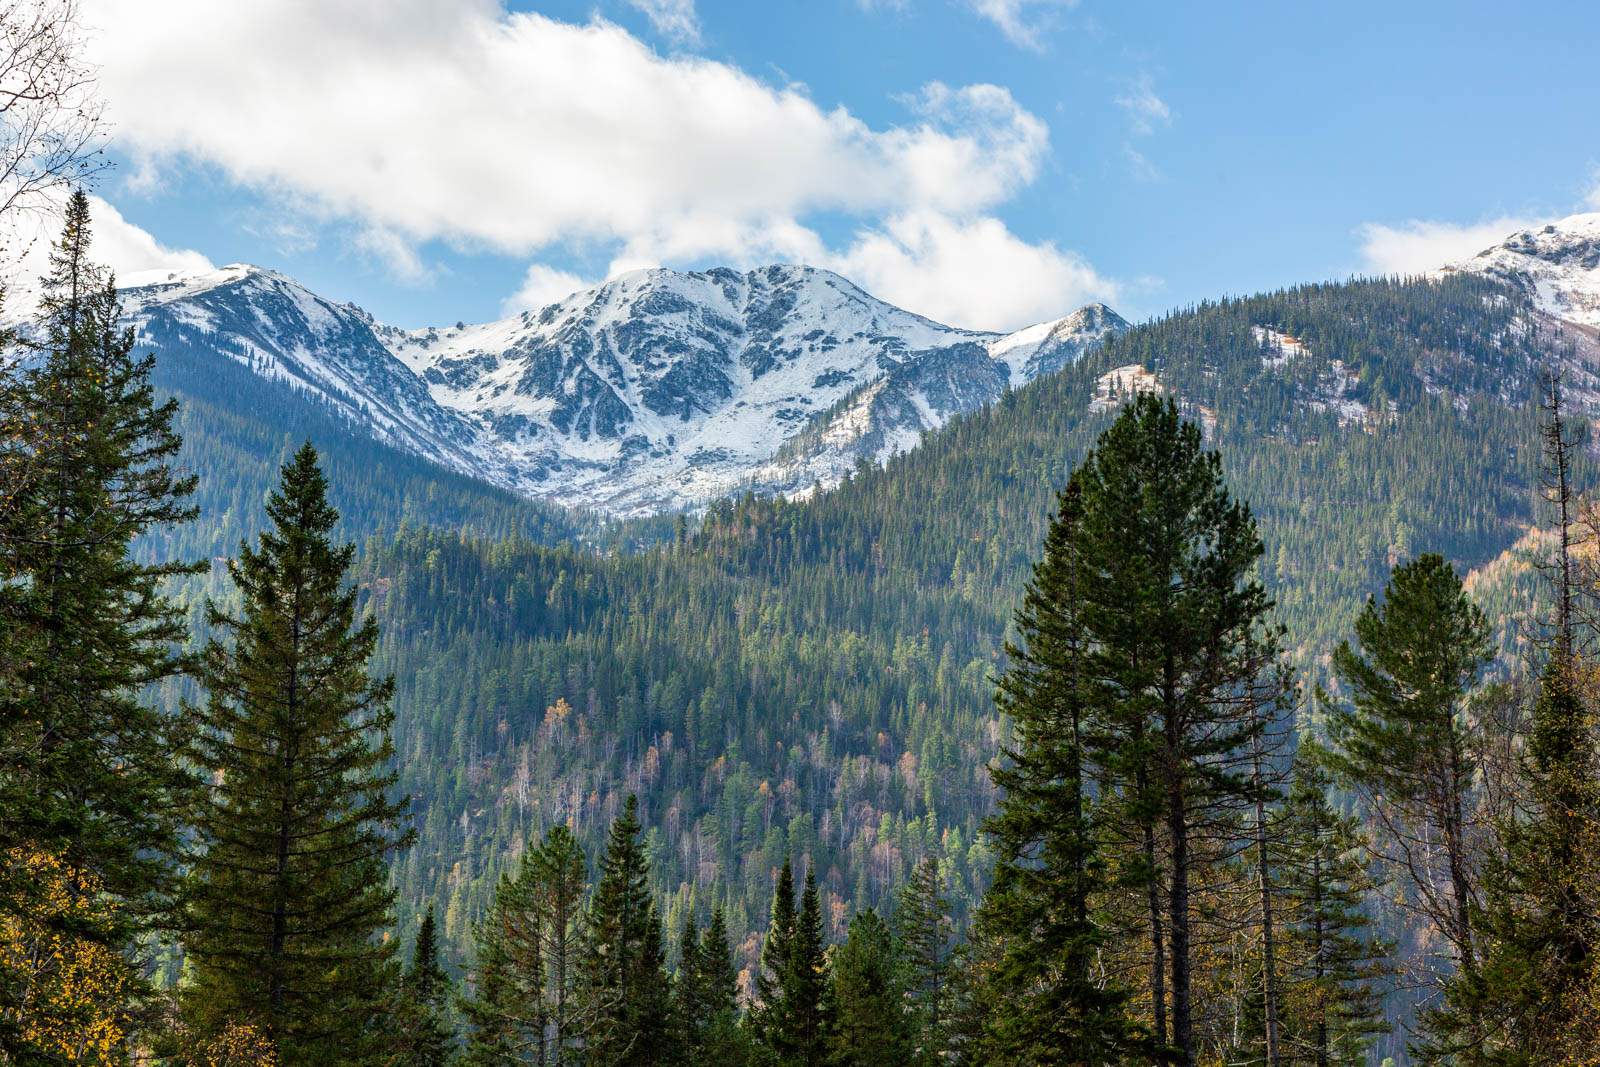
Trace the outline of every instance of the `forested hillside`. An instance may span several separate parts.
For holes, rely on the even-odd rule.
[[[369,544],[359,567],[364,598],[384,627],[378,667],[398,675],[396,742],[403,785],[414,797],[421,838],[396,867],[405,925],[436,901],[446,942],[459,955],[501,871],[549,825],[569,821],[593,856],[624,795],[636,791],[670,938],[687,906],[723,903],[745,966],[754,963],[774,877],[786,852],[814,857],[833,936],[854,908],[879,901],[928,855],[970,900],[992,865],[977,828],[995,801],[985,770],[1007,728],[994,711],[992,678],[1002,667],[1001,642],[1061,483],[1115,411],[1108,373],[1141,364],[1222,449],[1233,490],[1255,510],[1267,548],[1264,576],[1294,659],[1314,682],[1368,594],[1381,589],[1392,562],[1435,549],[1467,571],[1501,555],[1530,528],[1537,457],[1536,365],[1560,354],[1514,291],[1461,274],[1441,281],[1356,281],[1202,305],[1136,329],[1060,372],[950,426],[882,469],[863,467],[841,488],[798,503],[750,498],[714,506],[703,521],[650,551],[609,555],[416,525]]]

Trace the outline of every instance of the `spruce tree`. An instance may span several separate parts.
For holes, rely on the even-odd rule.
[[[586,1061],[611,1065],[652,1065],[672,1062],[677,1052],[670,1029],[670,987],[665,973],[660,920],[651,901],[648,887],[649,867],[640,845],[637,797],[629,795],[621,815],[612,823],[590,910],[585,989],[587,1021]]]
[[[1082,491],[1075,478],[1064,490],[1016,622],[1017,641],[1006,646],[1010,667],[999,683],[998,704],[1013,722],[1013,742],[991,777],[1005,794],[987,829],[998,853],[994,877],[977,916],[986,943],[997,953],[983,971],[994,988],[981,1042],[984,1053],[996,1063],[1089,1064],[1114,1059],[1141,1045],[1139,1030],[1129,1015],[1127,989],[1095,973],[1096,958],[1109,937],[1094,915],[1095,897],[1111,884],[1091,816],[1084,738],[1089,729],[1085,661],[1089,651],[1081,586]]]
[[[587,862],[577,838],[565,824],[556,824],[546,834],[539,847],[531,854],[532,900],[544,929],[540,941],[543,951],[543,999],[550,1026],[548,1060],[555,1067],[562,1067],[570,1061],[576,1029],[574,1014],[577,1003],[585,932],[582,901],[587,888]]]
[[[424,915],[414,942],[412,960],[404,975],[395,1023],[398,1031],[393,1062],[399,1067],[443,1067],[451,1058],[452,1035],[447,1015],[452,983],[438,960],[439,947],[436,933],[434,913],[431,905]]]
[[[519,875],[502,874],[487,914],[476,926],[474,960],[469,976],[471,992],[458,1001],[468,1027],[462,1060],[474,1067],[496,1067],[516,1063],[543,1063],[545,1059],[545,1031],[549,1016],[543,994],[542,924],[527,881],[528,862],[526,854]]]
[[[1283,983],[1284,1003],[1283,1056],[1286,1062],[1324,1067],[1356,1067],[1369,1062],[1369,1046],[1374,1036],[1389,1031],[1382,1004],[1383,983],[1394,974],[1389,958],[1395,944],[1373,934],[1371,913],[1376,887],[1367,869],[1367,842],[1359,819],[1334,811],[1328,799],[1331,780],[1318,763],[1320,749],[1305,741],[1295,759],[1292,785],[1275,828],[1279,891],[1283,907]]]
[[[681,940],[682,950],[674,1007],[675,1021],[682,1031],[685,1062],[700,1067],[729,1067],[746,1062],[747,1051],[737,1020],[737,976],[727,935],[724,913],[720,905],[714,911],[711,923],[703,932],[698,929],[692,915],[686,920]]]
[[[835,949],[832,958],[837,1010],[830,1038],[831,1053],[827,1062],[833,1067],[876,1067],[888,1064],[911,1064],[916,1056],[917,1022],[908,1010],[908,972],[901,951],[887,924],[871,908],[857,914],[851,921],[846,940]]]
[[[411,833],[398,831],[409,801],[392,799],[390,681],[371,679],[367,667],[379,635],[375,619],[356,620],[356,592],[345,582],[355,549],[329,540],[338,515],[326,500],[327,483],[309,442],[282,469],[282,482],[266,505],[271,527],[229,564],[242,604],[237,616],[208,604],[208,620],[220,635],[207,643],[194,668],[208,700],[189,711],[190,757],[210,778],[194,812],[196,846],[187,883],[184,946],[194,972],[182,1005],[191,1030],[204,1037],[233,1024],[255,1025],[275,1043],[282,1062],[369,1063],[381,1059],[385,1009],[397,979],[396,945],[376,938],[389,922],[395,894],[387,879],[386,856],[410,841]]]
[[[792,865],[786,857],[775,889],[771,924],[763,955],[763,973],[758,980],[759,1005],[752,1010],[750,1021],[762,1062],[795,1067],[815,1067],[825,1061],[832,1008],[832,989],[825,954],[819,896],[812,871],[808,872],[798,909],[794,902]]]
[[[472,976],[473,994],[460,1002],[470,1027],[466,1045],[467,1062],[486,1065],[513,1062],[549,1063],[557,1067],[574,1061],[582,1030],[581,984],[586,936],[582,903],[587,888],[586,861],[581,846],[568,827],[558,824],[549,830],[538,847],[524,853],[517,873],[502,875],[490,908],[476,930],[476,955]]]
[[[796,934],[797,916],[791,858],[786,855],[775,882],[768,931],[762,947],[761,966],[757,976],[757,1003],[751,1007],[746,1019],[746,1025],[769,1059],[780,1062],[789,1052],[786,1020],[785,983]]]
[[[1412,891],[1452,946],[1458,967],[1471,970],[1475,959],[1471,914],[1475,904],[1471,793],[1479,742],[1459,716],[1468,694],[1491,655],[1488,621],[1466,594],[1453,568],[1438,554],[1426,554],[1393,570],[1381,605],[1371,597],[1355,625],[1360,651],[1343,642],[1334,652],[1333,668],[1349,695],[1348,703],[1334,703],[1322,692],[1320,701],[1329,708],[1330,766],[1381,822],[1384,846],[1408,874]]]
[[[818,1067],[825,1062],[834,1006],[831,976],[826,957],[819,895],[813,867],[808,869],[795,926],[795,935],[788,961],[784,990],[794,1063],[799,1067]]]
[[[704,1013],[699,1052],[688,1062],[715,1067],[737,1067],[748,1062],[749,1048],[743,1031],[738,1024],[738,976],[723,909],[720,903],[714,910],[710,925],[703,931],[696,956],[699,972],[700,1003]]]
[[[153,358],[133,356],[134,334],[119,325],[121,309],[112,277],[91,261],[88,198],[79,190],[69,200],[63,234],[51,253],[30,359],[0,358],[0,809],[0,917],[11,921],[28,968],[52,969],[48,956],[87,955],[118,961],[168,912],[171,866],[186,776],[174,758],[168,720],[144,700],[143,688],[176,672],[173,646],[184,634],[182,616],[163,592],[167,580],[198,569],[177,563],[149,564],[132,558],[134,541],[194,517],[187,500],[197,481],[176,470],[175,401],[157,402],[150,381]],[[0,1048],[29,1055],[19,1011],[37,984],[0,965]],[[95,986],[112,991],[91,1011],[121,1020],[141,986],[138,960],[117,981]],[[49,888],[63,872],[65,895]],[[72,887],[95,886],[92,900]]]
[[[1570,662],[1562,660],[1559,645],[1556,656],[1546,664],[1532,714],[1522,773],[1524,810],[1496,821],[1496,840],[1482,871],[1483,905],[1474,915],[1484,949],[1479,967],[1457,973],[1447,984],[1448,1004],[1433,1020],[1430,1052],[1454,1054],[1463,1064],[1536,1065],[1590,1062],[1600,1057],[1600,971],[1596,879],[1600,863],[1600,797],[1591,716],[1577,694]]]
[[[947,1006],[953,933],[949,902],[944,895],[937,859],[928,857],[917,864],[898,896],[893,919],[893,928],[902,950],[908,974],[908,993],[915,1006],[917,1033],[916,1060],[925,1063],[936,1063],[944,1052],[947,1023]]]

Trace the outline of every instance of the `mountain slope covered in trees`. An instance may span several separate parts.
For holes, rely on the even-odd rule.
[[[1008,729],[991,704],[1003,637],[1059,487],[1132,384],[1171,394],[1223,452],[1229,485],[1254,508],[1267,548],[1263,574],[1294,660],[1314,680],[1368,594],[1381,589],[1392,562],[1435,549],[1466,570],[1497,560],[1531,528],[1537,453],[1536,366],[1571,352],[1540,324],[1526,295],[1476,275],[1437,279],[1320,285],[1190,308],[1113,340],[1073,365],[951,425],[882,469],[865,464],[839,489],[802,502],[749,498],[712,507],[701,526],[646,552],[608,555],[412,526],[371,547],[360,564],[363,595],[384,626],[378,667],[398,673],[396,744],[405,788],[415,796],[421,839],[396,868],[407,917],[436,900],[444,939],[460,950],[498,875],[543,828],[566,821],[594,853],[624,794],[637,792],[667,931],[678,930],[684,907],[725,903],[730,931],[751,965],[774,877],[786,851],[814,858],[832,937],[853,908],[881,901],[919,858],[937,858],[964,908],[992,866],[977,829],[995,801],[985,769]],[[1487,608],[1505,614],[1512,585],[1482,583]]]

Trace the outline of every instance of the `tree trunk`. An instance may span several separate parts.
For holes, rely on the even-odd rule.
[[[1257,793],[1255,801],[1256,843],[1258,855],[1258,885],[1260,900],[1264,1006],[1267,1067],[1279,1067],[1279,1031],[1276,965],[1276,951],[1271,881],[1267,842],[1265,805],[1262,792],[1260,738],[1252,738],[1252,774]]]

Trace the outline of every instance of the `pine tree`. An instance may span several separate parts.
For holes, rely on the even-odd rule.
[[[1084,734],[1088,730],[1084,666],[1088,650],[1080,588],[1081,491],[1075,478],[1064,491],[1015,625],[1019,640],[1006,646],[1010,667],[999,683],[998,703],[1013,722],[1014,740],[991,778],[1006,792],[988,828],[998,854],[993,883],[980,908],[978,923],[997,955],[985,967],[986,980],[995,987],[980,1047],[995,1063],[1090,1064],[1112,1059],[1140,1045],[1138,1029],[1128,1014],[1126,989],[1095,974],[1096,956],[1108,937],[1093,915],[1094,897],[1110,885],[1091,817],[1085,774]]]
[[[684,1060],[696,1067],[730,1067],[747,1062],[748,1051],[737,1023],[737,979],[723,911],[720,905],[714,911],[711,924],[703,931],[698,930],[692,915],[686,920],[681,940],[682,950],[676,993],[675,1016],[684,1036]]]
[[[1458,973],[1447,982],[1448,1006],[1432,1020],[1435,1039],[1429,1050],[1454,1054],[1464,1064],[1537,1065],[1591,1062],[1600,1056],[1600,996],[1596,952],[1600,929],[1595,886],[1600,854],[1600,790],[1590,714],[1575,691],[1570,661],[1563,661],[1559,644],[1556,656],[1546,664],[1532,715],[1522,775],[1526,797],[1524,811],[1496,821],[1496,841],[1482,872],[1483,906],[1474,915],[1484,949],[1479,967]]]
[[[780,1062],[790,1052],[786,1022],[785,981],[788,974],[796,934],[797,918],[791,857],[785,855],[775,883],[768,931],[762,947],[761,966],[757,978],[757,1002],[747,1015],[746,1023],[753,1036],[770,1059]]]
[[[588,1021],[585,1061],[616,1066],[671,1063],[677,1051],[670,1032],[670,987],[665,973],[660,920],[650,899],[648,885],[649,869],[639,841],[641,828],[637,813],[637,798],[630,795],[620,816],[612,824],[590,910],[585,996]]]
[[[569,1061],[576,1030],[573,1015],[578,996],[582,950],[585,935],[582,901],[587,888],[587,862],[578,840],[566,825],[560,823],[550,829],[531,857],[532,897],[543,927],[543,998],[550,1028],[548,1060],[556,1067],[563,1067]]]
[[[948,989],[953,933],[949,902],[944,895],[937,861],[929,856],[916,865],[897,899],[893,927],[902,949],[908,973],[908,992],[916,1008],[918,1062],[933,1063],[939,1060],[946,1043]]]
[[[377,1062],[381,1054],[383,1013],[397,979],[396,946],[375,937],[389,923],[395,892],[388,886],[386,856],[412,837],[397,830],[409,801],[392,799],[390,680],[373,681],[366,670],[379,634],[373,618],[356,623],[356,593],[345,581],[355,548],[335,545],[328,538],[338,515],[326,500],[327,484],[309,442],[282,468],[282,483],[266,505],[273,526],[229,565],[243,605],[237,617],[209,604],[208,620],[220,635],[207,643],[195,666],[208,700],[190,713],[191,759],[211,776],[195,810],[196,847],[186,888],[185,949],[195,976],[183,999],[190,1029],[204,1037],[233,1024],[255,1025],[273,1041],[283,1062]]]
[[[827,1062],[833,1067],[876,1067],[887,1064],[909,1064],[914,1061],[917,1037],[915,1020],[908,1010],[908,972],[899,947],[887,924],[871,908],[853,917],[846,938],[832,953],[837,1014],[830,1038],[831,1054]]]
[[[1077,520],[1071,524],[1075,628],[1081,629],[1081,695],[1066,693],[1083,704],[1082,761],[1102,784],[1102,836],[1114,830],[1125,844],[1125,879],[1147,892],[1155,1039],[1171,1045],[1175,1065],[1190,1067],[1195,1061],[1193,969],[1197,942],[1193,923],[1204,914],[1191,893],[1203,868],[1227,858],[1229,842],[1242,846],[1239,819],[1259,793],[1250,771],[1258,740],[1292,689],[1278,650],[1279,630],[1269,623],[1270,601],[1253,571],[1264,549],[1248,507],[1233,499],[1224,484],[1219,453],[1205,450],[1200,427],[1183,419],[1175,402],[1145,393],[1129,403],[1074,474]],[[1063,835],[1061,847],[1090,854]],[[1057,740],[1055,749],[1065,755],[1071,746]],[[1071,765],[1063,762],[1059,773],[1070,778]]]
[[[446,1013],[451,991],[450,979],[439,962],[434,913],[431,905],[424,915],[414,943],[412,960],[404,975],[396,1018],[399,1033],[393,1062],[399,1067],[441,1067],[451,1060],[452,1035]]]
[[[518,875],[502,874],[488,912],[476,926],[474,962],[470,976],[472,991],[458,1002],[468,1027],[463,1060],[474,1067],[500,1067],[510,1063],[544,1063],[548,1011],[543,995],[543,926],[532,898],[528,877],[529,861],[526,854]]]
[[[825,1061],[832,1008],[832,989],[824,950],[820,903],[813,872],[808,872],[798,909],[794,903],[792,865],[787,856],[775,887],[771,926],[763,952],[763,973],[758,980],[759,1005],[751,1011],[751,1028],[760,1047],[760,1061],[790,1067],[815,1067]]]
[[[1284,1061],[1321,1067],[1355,1067],[1369,1062],[1368,1047],[1372,1038],[1391,1029],[1383,1014],[1381,984],[1394,974],[1389,957],[1395,945],[1374,935],[1369,911],[1375,887],[1366,867],[1367,843],[1358,818],[1340,815],[1328,803],[1330,779],[1318,764],[1319,749],[1305,741],[1295,759],[1292,786],[1275,829],[1284,927]]]
[[[1344,642],[1334,651],[1333,669],[1351,696],[1347,705],[1318,694],[1329,710],[1330,766],[1381,822],[1384,842],[1410,876],[1412,891],[1452,946],[1460,969],[1472,969],[1475,956],[1470,915],[1475,904],[1470,817],[1471,792],[1478,741],[1457,716],[1491,653],[1488,622],[1467,595],[1452,567],[1440,555],[1426,554],[1393,570],[1381,607],[1372,597],[1355,625],[1360,653]]]
[[[118,959],[167,911],[180,796],[188,780],[173,755],[167,719],[142,700],[142,688],[177,671],[172,646],[183,637],[182,616],[162,591],[167,581],[199,566],[141,563],[130,556],[135,539],[194,517],[187,500],[197,482],[174,468],[180,440],[172,428],[177,403],[157,403],[150,381],[153,359],[133,357],[134,335],[119,326],[121,308],[111,276],[89,261],[89,204],[81,190],[72,195],[44,284],[32,360],[0,359],[0,578],[0,812],[0,913],[49,934],[24,952],[35,959],[59,934],[63,953]],[[73,894],[52,901],[42,871],[74,871],[67,884],[94,884],[98,893],[85,923]],[[141,986],[131,970],[99,1011],[120,1014]],[[0,964],[0,1000],[25,993]],[[0,1013],[0,1048],[10,1047],[13,1010]]]

